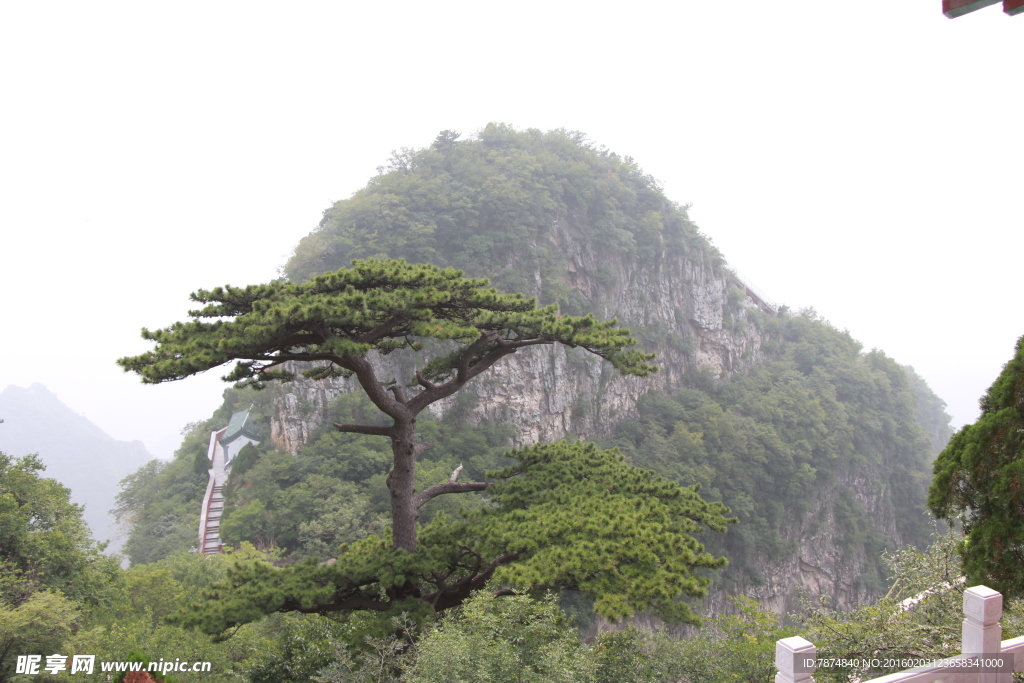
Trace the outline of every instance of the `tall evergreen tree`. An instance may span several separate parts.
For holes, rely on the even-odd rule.
[[[961,549],[969,584],[983,583],[1010,596],[1024,595],[1024,336],[1017,341],[1015,354],[981,401],[982,414],[975,424],[966,426],[955,435],[936,461],[934,468],[935,475],[929,494],[929,506],[938,517],[962,522],[966,538]]]
[[[484,490],[487,482],[444,482],[415,493],[415,459],[431,445],[415,443],[416,416],[426,407],[453,394],[504,357],[526,347],[559,343],[585,349],[610,361],[622,373],[643,376],[655,371],[652,355],[628,348],[636,343],[615,321],[599,322],[592,316],[576,317],[559,315],[555,306],[539,308],[531,298],[496,293],[484,279],[464,279],[460,271],[398,261],[369,259],[301,284],[279,282],[242,288],[228,287],[194,293],[191,299],[207,305],[189,314],[198,320],[155,331],[143,330],[143,338],[157,342],[156,350],[117,361],[124,369],[137,372],[147,384],[181,379],[235,360],[235,369],[224,379],[259,388],[267,381],[294,379],[294,373],[281,367],[288,362],[319,362],[317,366],[301,373],[310,380],[354,375],[374,405],[392,420],[392,425],[336,424],[338,431],[390,437],[395,462],[387,481],[392,501],[394,546],[415,553],[417,512],[428,500],[443,494]],[[368,356],[372,350],[385,355],[401,349],[423,350],[426,339],[456,342],[456,349],[421,366],[407,384],[379,379]]]

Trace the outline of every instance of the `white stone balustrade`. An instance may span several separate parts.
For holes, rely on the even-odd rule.
[[[990,658],[997,654],[1013,658],[1013,671],[1024,671],[1024,637],[1001,641],[1002,594],[985,586],[976,586],[965,590],[963,604],[962,653],[954,660],[983,656]],[[1012,683],[1013,674],[1008,672],[969,671],[952,663],[903,671],[862,682],[867,683]],[[816,647],[804,638],[798,636],[779,640],[776,645],[776,683],[813,683],[814,666],[806,666],[807,662],[816,658]]]

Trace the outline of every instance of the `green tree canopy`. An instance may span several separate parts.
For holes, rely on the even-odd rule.
[[[961,550],[969,585],[983,583],[1010,596],[1024,595],[1024,336],[1017,341],[1015,354],[981,401],[982,414],[975,424],[966,426],[955,435],[935,463],[934,476],[929,495],[929,505],[938,518],[961,522],[967,538]]]
[[[0,452],[0,602],[18,606],[38,591],[46,590],[60,593],[73,600],[95,603],[103,597],[111,575],[117,571],[116,559],[102,555],[81,516],[82,508],[70,502],[70,491],[55,480],[39,476],[45,468],[36,455],[15,458]]]
[[[13,674],[16,654],[53,652],[76,628],[83,606],[95,607],[103,605],[113,598],[115,581],[119,568],[115,558],[102,555],[81,516],[82,508],[70,502],[70,491],[55,480],[39,476],[45,468],[36,455],[15,458],[0,451],[0,682]]]
[[[497,683],[576,683],[593,681],[597,661],[580,642],[578,634],[559,608],[553,594],[540,601],[532,600],[527,596],[511,596],[499,598],[484,593],[476,596],[456,615],[449,617],[423,637],[417,645],[415,663],[408,677],[409,683],[428,683],[444,679],[453,683],[474,683],[478,681],[493,681]]]

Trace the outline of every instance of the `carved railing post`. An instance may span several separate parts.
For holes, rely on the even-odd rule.
[[[980,584],[964,591],[963,610],[965,616],[962,628],[962,654],[990,657],[1001,653],[1002,643],[1001,617],[1003,597],[1000,593]],[[1012,683],[1012,673],[991,673],[979,673],[978,683]]]
[[[777,671],[775,678],[775,683],[814,683],[813,674],[815,670],[816,648],[812,643],[799,636],[777,640],[775,663]]]

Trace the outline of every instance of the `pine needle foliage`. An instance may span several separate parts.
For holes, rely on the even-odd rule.
[[[693,571],[697,568],[712,569],[723,567],[727,560],[708,554],[694,536],[708,529],[722,533],[737,519],[726,517],[729,511],[722,503],[704,501],[698,494],[699,486],[683,487],[650,471],[630,466],[616,449],[601,450],[592,444],[559,443],[529,447],[508,454],[518,463],[493,474],[506,483],[496,488],[492,497],[498,512],[480,512],[480,532],[521,558],[498,571],[496,580],[520,586],[578,590],[596,598],[594,610],[613,621],[623,619],[645,608],[670,622],[696,622],[695,616],[680,596],[703,596],[711,580]]]
[[[277,367],[288,361],[326,361],[334,366],[319,366],[302,374],[314,379],[355,372],[346,359],[365,357],[371,350],[386,354],[400,349],[423,350],[423,339],[451,340],[466,345],[477,342],[472,354],[457,353],[435,358],[422,374],[426,380],[444,378],[458,370],[457,361],[468,361],[470,365],[500,348],[508,353],[525,346],[558,342],[573,347],[579,346],[605,358],[623,372],[643,376],[653,372],[652,355],[625,349],[636,343],[615,321],[598,322],[593,316],[561,316],[554,305],[538,308],[535,301],[520,294],[498,294],[485,279],[465,278],[455,269],[388,259],[368,259],[297,285],[281,281],[244,287],[222,287],[194,292],[191,299],[205,306],[188,314],[196,320],[153,331],[143,328],[142,338],[156,342],[156,350],[117,361],[124,370],[138,373],[145,384],[178,380],[237,360],[235,368],[225,379],[259,387],[264,381],[292,379],[294,374]]]

